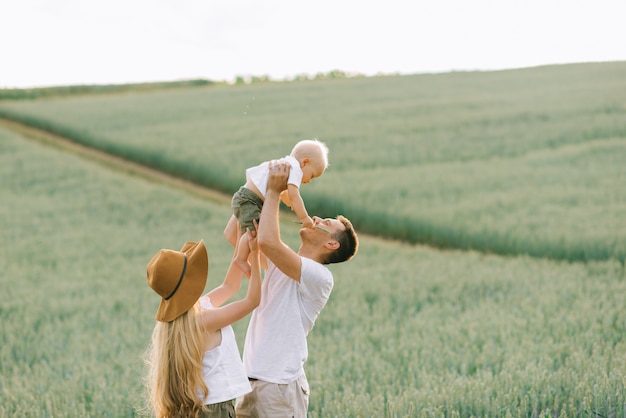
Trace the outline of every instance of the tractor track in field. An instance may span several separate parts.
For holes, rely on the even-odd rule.
[[[60,135],[13,120],[0,116],[0,126],[17,133],[27,139],[71,153],[105,166],[116,171],[143,178],[156,183],[163,184],[183,190],[191,194],[210,201],[230,207],[232,194],[227,194],[169,174],[164,172],[112,154],[87,146],[78,143]],[[290,210],[281,210],[281,216],[293,222],[298,219]],[[362,233],[358,235],[366,235]]]
[[[0,117],[0,125],[21,135],[26,138],[79,156],[96,162],[118,171],[145,178],[155,182],[170,185],[206,199],[222,204],[230,205],[232,196],[197,184],[132,161],[75,142],[59,135],[12,120]]]

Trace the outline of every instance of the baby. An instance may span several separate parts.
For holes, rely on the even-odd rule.
[[[269,161],[265,161],[260,165],[246,169],[246,183],[233,195],[232,202],[233,214],[224,232],[225,237],[237,248],[235,259],[236,265],[249,277],[250,273],[250,266],[248,262],[249,249],[247,239],[246,229],[254,230],[253,220],[258,222],[265,198],[269,173]],[[321,176],[325,171],[328,165],[328,148],[323,142],[313,139],[311,140],[302,140],[295,145],[290,155],[283,158],[290,166],[287,190],[281,193],[281,200],[294,211],[300,220],[304,228],[310,228],[314,226],[312,218],[308,214],[299,190],[300,185],[308,183],[313,179]],[[239,230],[235,229],[238,221]]]

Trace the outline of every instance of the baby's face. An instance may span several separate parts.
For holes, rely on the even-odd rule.
[[[305,184],[311,182],[312,179],[319,177],[324,173],[325,169],[324,165],[313,160],[307,162],[301,163],[301,167],[303,172],[302,183]]]

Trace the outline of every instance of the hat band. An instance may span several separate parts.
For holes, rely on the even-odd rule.
[[[179,287],[181,283],[185,273],[187,265],[187,255],[183,252],[184,258],[184,263],[181,275],[176,286],[172,292],[166,297],[163,299],[168,300],[175,294]]]

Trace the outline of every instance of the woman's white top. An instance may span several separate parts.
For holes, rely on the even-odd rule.
[[[232,326],[230,325],[221,329],[222,340],[220,345],[204,352],[202,364],[204,381],[208,388],[209,392],[208,397],[204,400],[204,404],[214,404],[234,399],[252,391],[251,387],[243,366]],[[203,296],[200,301],[203,309],[207,309],[213,307],[208,296]],[[199,398],[202,394],[199,391]]]

